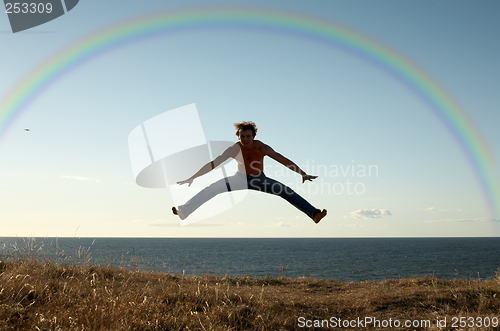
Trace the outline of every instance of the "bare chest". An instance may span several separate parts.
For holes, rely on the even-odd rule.
[[[264,155],[264,153],[258,148],[257,148],[250,150],[246,150],[242,149],[242,153],[244,161],[247,164],[254,162],[262,162]]]

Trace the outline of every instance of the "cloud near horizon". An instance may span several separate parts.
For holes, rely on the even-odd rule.
[[[426,222],[430,223],[441,222],[500,222],[500,219],[490,218],[471,218],[467,219],[449,219],[433,220],[423,221]]]
[[[380,210],[374,209],[362,209],[355,211],[351,212],[351,217],[354,218],[374,219],[378,219],[385,215],[392,215],[392,214],[389,210],[385,209]]]
[[[340,226],[338,227],[363,227],[366,225],[350,224],[346,224],[342,223],[338,225]]]
[[[76,176],[72,176],[62,175],[61,177],[69,179],[73,179],[83,181],[93,181],[99,183],[99,180],[97,179],[90,178],[86,177]]]
[[[435,211],[446,212],[455,211],[462,212],[462,209],[438,209],[434,207],[430,207],[423,210],[426,211]]]
[[[291,227],[291,224],[290,223],[282,222],[278,222],[280,223],[267,224],[266,227]]]

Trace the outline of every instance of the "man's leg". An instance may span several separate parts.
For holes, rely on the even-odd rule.
[[[325,209],[321,210],[317,209],[289,187],[276,180],[268,177],[261,173],[261,175],[252,179],[249,179],[249,184],[248,182],[249,189],[260,191],[279,196],[283,198],[307,215],[317,224],[327,213]]]
[[[233,176],[223,178],[213,183],[205,188],[199,192],[189,200],[183,205],[181,205],[176,209],[174,206],[172,209],[173,213],[179,216],[182,220],[186,218],[193,212],[203,204],[211,199],[217,195],[225,192],[239,190],[247,188],[245,177],[245,175],[237,174]],[[240,186],[239,183],[245,184]]]

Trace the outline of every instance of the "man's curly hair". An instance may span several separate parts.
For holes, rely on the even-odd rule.
[[[236,136],[240,137],[240,132],[250,129],[252,131],[254,138],[256,135],[257,131],[257,127],[255,123],[251,121],[241,121],[243,122],[234,123],[234,127],[236,128]]]

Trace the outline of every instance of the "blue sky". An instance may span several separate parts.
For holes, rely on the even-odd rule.
[[[490,220],[482,192],[463,151],[432,111],[411,91],[376,66],[330,45],[294,36],[258,30],[226,29],[163,34],[116,48],[90,60],[60,78],[29,105],[0,141],[0,236],[43,236],[212,237],[359,237],[428,236],[497,236],[500,224]],[[235,141],[233,122],[252,119],[260,129],[256,137],[313,174],[321,165],[329,169],[378,169],[369,177],[346,171],[338,176],[322,175],[313,183],[299,184],[300,177],[266,158],[266,174],[287,184],[318,208],[326,208],[329,214],[318,226],[280,198],[253,192],[232,209],[192,225],[180,228],[178,219],[169,212],[174,199],[168,190],[141,188],[134,183],[127,143],[128,134],[139,124],[156,115],[195,102],[207,140]],[[498,15],[500,6],[495,0],[478,3],[443,1],[398,2],[326,1],[240,1],[236,4],[296,12],[346,26],[380,42],[403,55],[435,79],[461,104],[484,138],[497,160],[500,152],[499,122],[500,48]],[[0,73],[0,98],[4,98],[13,86],[45,60],[77,39],[121,21],[163,10],[234,4],[221,1],[108,1],[100,3],[82,0],[72,11],[51,22],[20,33],[11,34],[7,15],[0,15]],[[363,194],[348,194],[348,186],[357,184]],[[325,191],[336,185],[337,191]]]

